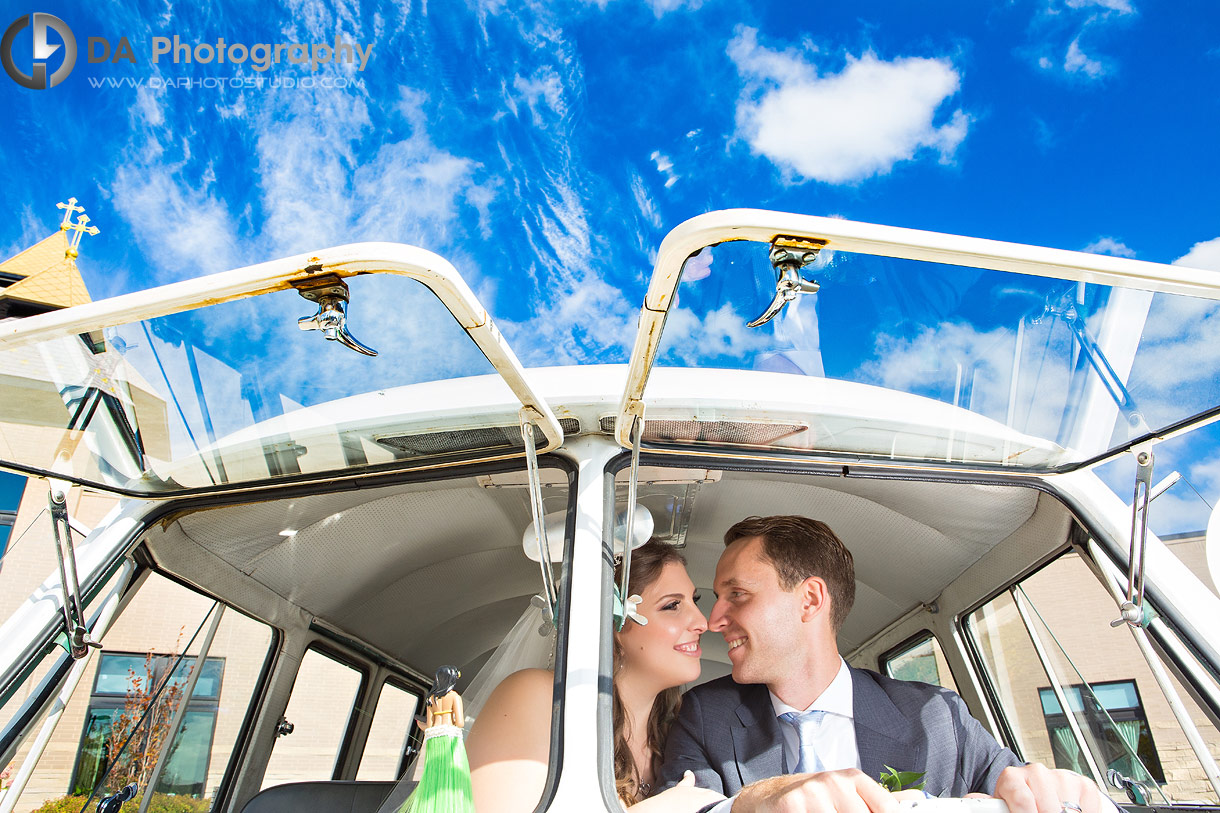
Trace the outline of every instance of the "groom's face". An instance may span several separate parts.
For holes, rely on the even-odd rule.
[[[764,557],[761,537],[738,539],[726,548],[717,566],[714,583],[717,599],[710,615],[708,630],[722,633],[728,645],[734,680],[740,683],[771,683],[783,679],[803,656],[804,636],[800,635],[801,601],[797,591],[783,590],[775,567]]]

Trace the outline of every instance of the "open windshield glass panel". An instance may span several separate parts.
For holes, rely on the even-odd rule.
[[[497,371],[433,292],[413,279],[380,274],[351,277],[346,329],[359,341],[377,351],[375,358],[325,338],[322,330],[302,330],[297,320],[314,318],[320,306],[289,290],[53,339],[0,346],[0,460],[129,493],[158,495],[334,472],[515,456],[523,452],[518,412],[522,403],[498,376],[471,385],[483,393],[503,393],[503,408],[471,415],[454,398],[435,395],[427,383]]]
[[[823,249],[799,273],[818,290],[794,295],[768,322],[748,328],[776,299],[776,276],[766,243],[737,241],[706,248],[686,260],[662,336],[655,366],[758,370],[802,377],[774,385],[797,401],[817,406],[815,420],[772,421],[766,432],[743,430],[734,442],[782,451],[820,451],[882,458],[1052,470],[1090,461],[1136,440],[1206,413],[1220,403],[1220,375],[1212,338],[1220,329],[1220,303],[1207,299],[999,271]],[[681,425],[667,428],[664,413],[650,412],[644,440],[655,445],[714,445],[719,437]]]

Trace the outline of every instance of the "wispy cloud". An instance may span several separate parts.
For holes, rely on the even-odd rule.
[[[151,268],[154,283],[164,283],[236,267],[240,262],[238,225],[225,200],[216,192],[214,171],[209,160],[192,155],[189,146],[192,127],[187,123],[185,132],[178,131],[168,120],[163,104],[152,91],[141,88],[131,113],[133,139],[127,150],[126,161],[117,167],[111,186],[113,207],[128,224]]]
[[[695,10],[702,6],[703,0],[642,0],[650,8],[658,19],[671,12],[682,10]],[[581,0],[588,5],[594,5],[601,9],[605,9],[615,0]],[[619,2],[639,2],[639,0],[619,0]]]
[[[1132,258],[1136,256],[1135,251],[1113,237],[1103,236],[1083,248],[1083,251],[1090,253]]]
[[[869,51],[858,57],[847,55],[845,67],[837,74],[820,74],[801,52],[772,50],[758,43],[756,30],[746,28],[729,43],[728,52],[746,83],[737,107],[737,131],[755,153],[769,158],[794,181],[816,180],[834,184],[853,183],[888,172],[899,162],[912,160],[922,151],[934,152],[942,163],[949,163],[969,130],[970,117],[959,108],[937,123],[937,111],[960,89],[960,75],[949,60],[911,57],[885,61]]]
[[[650,156],[656,167],[658,172],[665,178],[664,188],[670,188],[678,181],[680,176],[676,174],[672,160],[666,155],[658,151],[653,151]]]
[[[567,113],[562,79],[552,66],[543,66],[530,77],[514,76],[513,88],[529,108],[535,124],[540,124],[551,116],[564,117]]]
[[[1092,82],[1102,80],[1114,74],[1119,68],[1117,61],[1094,50],[1099,41],[1114,29],[1114,23],[1132,20],[1138,13],[1129,0],[1045,0],[1031,21],[1029,29],[1030,43],[1022,50],[1044,72],[1077,81]]]
[[[1080,47],[1078,38],[1069,44],[1063,63],[1064,70],[1069,73],[1082,73],[1091,78],[1100,78],[1108,72],[1101,62],[1088,56]]]
[[[1066,4],[1069,8],[1078,9],[1097,8],[1106,9],[1117,12],[1121,14],[1129,14],[1134,12],[1134,8],[1128,0],[1066,0]]]

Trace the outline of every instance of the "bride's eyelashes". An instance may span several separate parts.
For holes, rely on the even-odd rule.
[[[682,600],[680,599],[675,599],[666,603],[659,608],[663,611],[672,611],[676,610],[680,607]],[[700,594],[694,594],[691,598],[692,603],[697,605],[700,598]]]

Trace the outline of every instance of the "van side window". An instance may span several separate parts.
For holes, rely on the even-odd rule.
[[[957,692],[957,688],[939,643],[931,632],[926,632],[886,653],[880,657],[880,668],[890,677],[902,680],[922,682],[941,686]]]
[[[1126,625],[1109,626],[1119,613],[1111,594],[1076,552],[1064,554],[972,613],[965,621],[966,632],[981,657],[995,700],[1023,759],[1077,771],[1097,779],[1118,804],[1129,804],[1128,794],[1111,783],[1121,778],[1138,783],[1149,804],[1204,801],[1214,805],[1217,797],[1182,728]],[[1192,721],[1214,752],[1220,744],[1220,732],[1177,681],[1172,682]]]
[[[356,780],[396,780],[400,775],[408,740],[414,725],[414,716],[419,698],[414,694],[388,681],[382,687],[357,773]]]
[[[328,780],[333,779],[340,753],[351,721],[356,699],[364,677],[360,671],[317,649],[309,648],[303,656],[284,717],[292,726],[292,732],[277,738],[264,775],[262,788],[292,782]]]

